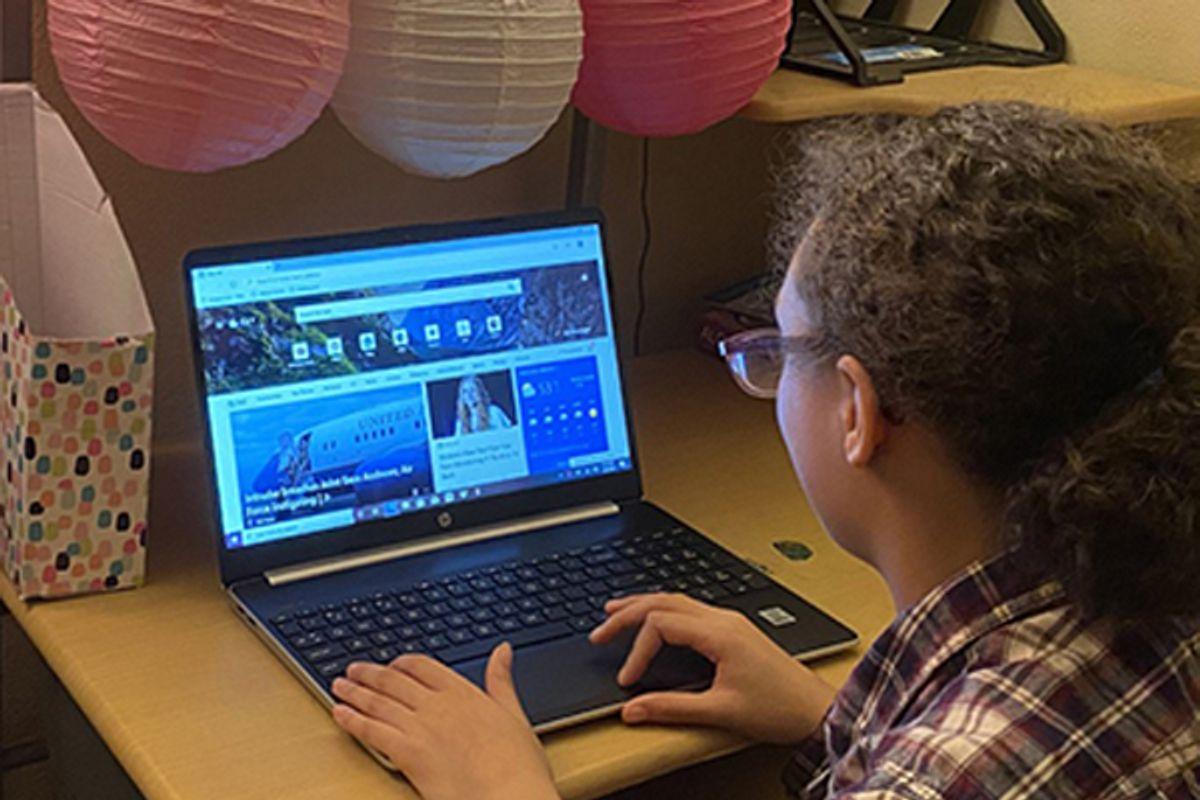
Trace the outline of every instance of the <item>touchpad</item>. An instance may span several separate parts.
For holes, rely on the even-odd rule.
[[[669,689],[701,689],[710,685],[714,672],[712,664],[691,650],[667,646],[657,654],[645,676],[635,686],[625,689],[617,685],[616,676],[628,653],[633,636],[631,631],[608,645],[594,646],[583,636],[517,649],[514,658],[514,680],[522,703],[533,725],[563,720],[620,704],[639,693]],[[486,658],[457,665],[455,669],[482,687]]]

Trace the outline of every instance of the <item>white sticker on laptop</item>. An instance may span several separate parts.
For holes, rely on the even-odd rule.
[[[797,618],[780,606],[773,606],[758,610],[758,615],[775,627],[783,627],[797,622]]]

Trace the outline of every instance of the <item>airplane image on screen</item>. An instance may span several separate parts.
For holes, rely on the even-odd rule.
[[[395,471],[394,477],[388,480],[355,482],[355,490],[359,494],[398,496],[429,486],[430,476],[427,429],[421,397],[418,392],[412,399],[390,402],[355,411],[295,433],[286,430],[279,433],[278,448],[254,479],[253,488],[257,492],[319,484],[341,477]]]

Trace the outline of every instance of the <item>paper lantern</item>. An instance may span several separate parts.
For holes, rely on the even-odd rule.
[[[109,140],[146,164],[176,170],[206,172],[254,161],[275,152],[302,134],[326,107],[341,73],[349,37],[349,0],[48,0],[47,20],[52,52],[66,91],[85,117]]]
[[[726,0],[706,2],[665,2],[661,0],[582,0],[585,30],[584,57],[572,102],[590,118],[610,128],[640,136],[673,136],[696,132],[733,115],[751,99],[775,68],[784,49],[791,20],[791,0]]]
[[[538,142],[562,113],[577,75],[582,48],[581,12],[575,0],[352,0],[351,44],[344,75],[331,103],[342,123],[368,147],[412,173],[443,178],[466,176],[513,158]]]

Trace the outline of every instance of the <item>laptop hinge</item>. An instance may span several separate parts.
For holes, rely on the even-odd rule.
[[[279,586],[451,547],[503,537],[617,514],[621,510],[615,502],[607,501],[468,529],[454,534],[441,534],[393,545],[326,558],[266,571],[262,575],[270,586]]]

